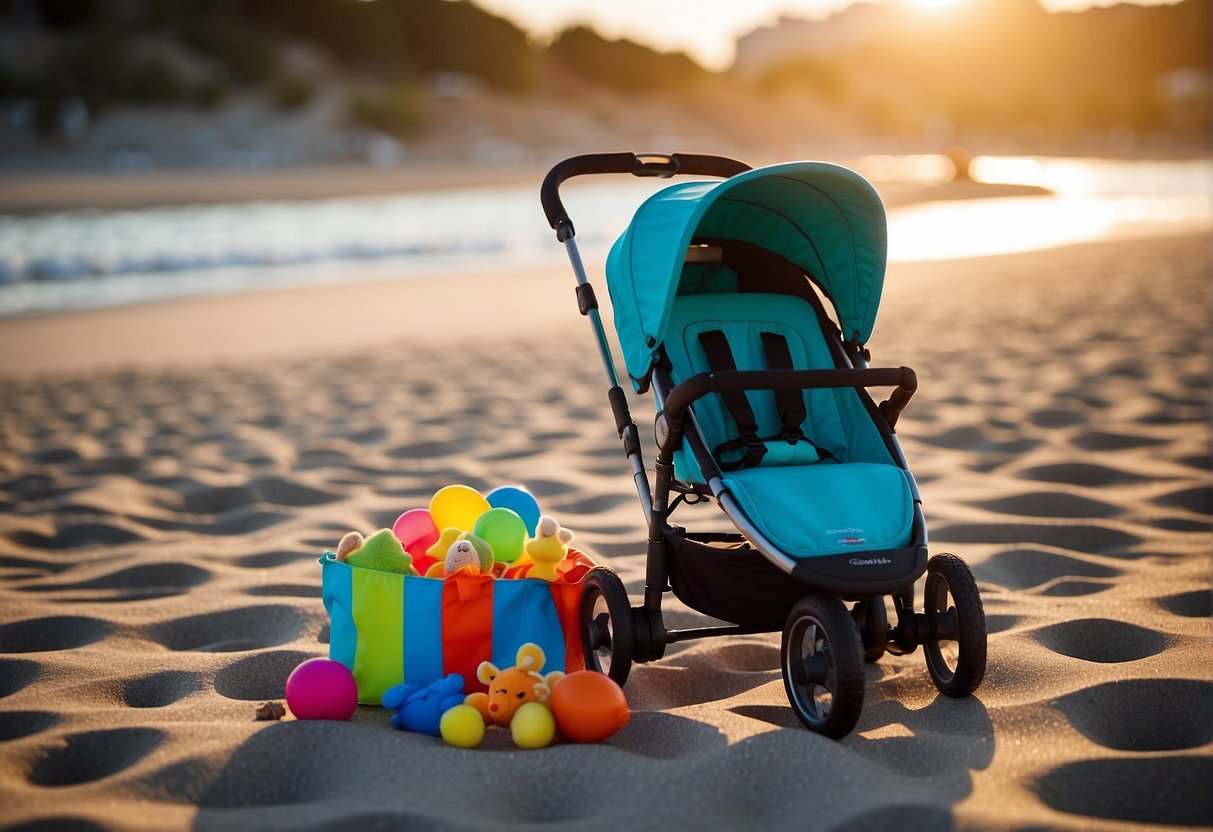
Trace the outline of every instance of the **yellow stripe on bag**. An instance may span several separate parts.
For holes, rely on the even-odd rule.
[[[358,686],[359,702],[378,706],[383,693],[389,688],[402,682],[404,678],[403,638],[403,575],[369,569],[353,568],[352,593],[353,616],[358,632],[353,671]]]

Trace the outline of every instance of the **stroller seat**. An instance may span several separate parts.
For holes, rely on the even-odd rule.
[[[741,402],[713,394],[692,406],[705,443],[722,468],[721,481],[757,528],[789,557],[800,558],[896,548],[908,544],[913,520],[913,497],[904,472],[893,461],[868,411],[853,388],[807,389],[789,401],[788,392],[747,390]],[[834,362],[810,302],[795,295],[760,293],[682,295],[675,300],[663,341],[675,385],[698,373],[727,369],[728,361],[739,370],[834,368]],[[705,478],[693,454],[685,447],[674,454],[676,476],[685,481],[704,484]],[[754,427],[749,444],[739,441],[739,421],[750,421]],[[754,454],[754,435],[764,448]]]

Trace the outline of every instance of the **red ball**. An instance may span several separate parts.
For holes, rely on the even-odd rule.
[[[285,696],[289,709],[297,719],[349,720],[356,710],[358,696],[357,685],[352,673],[344,664],[328,658],[313,658],[303,662],[293,670],[286,682]]]
[[[593,671],[584,670],[570,673],[556,682],[547,701],[562,735],[573,742],[599,742],[605,740],[627,724],[630,718],[630,710],[621,687],[607,676]]]

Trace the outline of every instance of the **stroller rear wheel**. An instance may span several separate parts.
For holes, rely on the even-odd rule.
[[[840,738],[852,730],[860,718],[864,696],[863,645],[857,628],[847,609],[837,597],[823,593],[816,593],[797,602],[788,615],[782,638],[782,673],[786,692],[797,717],[810,730],[832,738]]]
[[[940,554],[929,560],[925,589],[925,612],[933,638],[924,644],[927,666],[932,679],[939,690],[946,695],[954,697],[967,696],[975,690],[984,676],[987,651],[987,632],[983,606],[975,579],[966,563],[953,554]]]
[[[583,585],[580,610],[583,652],[587,668],[607,675],[621,686],[625,683],[631,668],[634,643],[632,612],[626,590],[616,573],[607,567],[596,567],[587,573]]]

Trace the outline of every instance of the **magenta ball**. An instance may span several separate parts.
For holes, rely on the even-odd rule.
[[[326,658],[313,658],[303,662],[293,670],[286,682],[285,697],[291,713],[298,719],[349,720],[357,708],[357,686],[351,671],[338,661]]]

